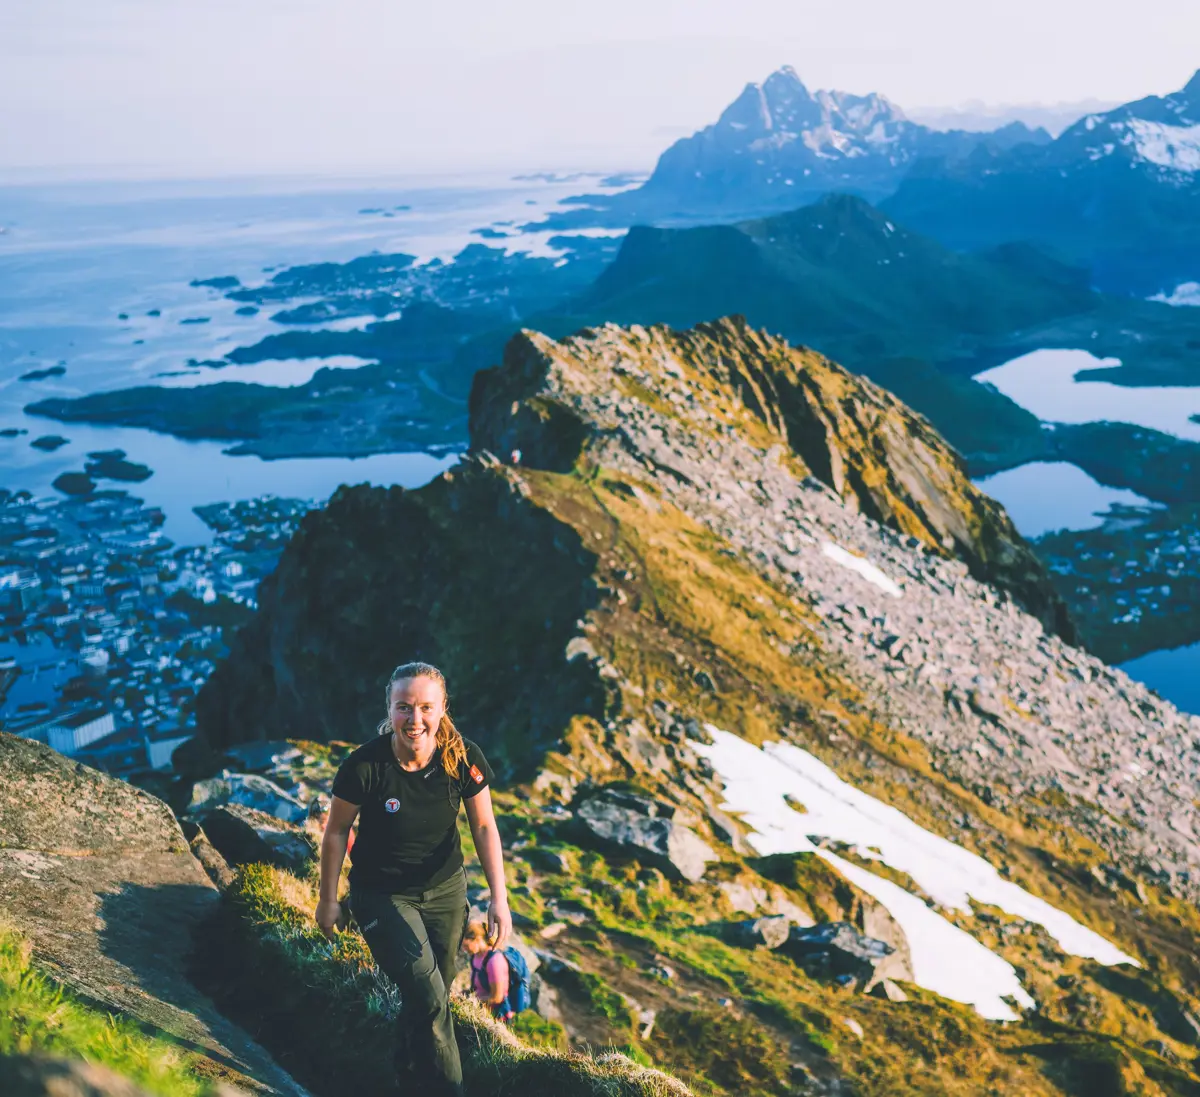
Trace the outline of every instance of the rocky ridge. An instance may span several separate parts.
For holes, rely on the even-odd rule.
[[[1200,838],[1193,829],[1200,786],[1200,719],[1180,713],[1142,685],[1064,642],[995,586],[1042,593],[1044,576],[998,506],[970,487],[959,469],[945,467],[946,449],[930,428],[883,391],[732,320],[678,334],[663,329],[605,328],[557,343],[528,332],[516,338],[503,369],[483,378],[473,394],[473,437],[476,448],[521,453],[522,462],[551,463],[529,409],[556,406],[586,425],[588,457],[598,465],[651,479],[658,494],[738,550],[809,607],[820,620],[815,633],[886,719],[928,744],[945,772],[1002,808],[1017,798],[1060,791],[1072,799],[1071,820],[1116,857],[1131,860],[1182,896],[1200,897]],[[772,356],[790,364],[808,404],[764,391],[766,379],[787,376],[787,367],[757,372]],[[728,427],[730,390],[770,429],[758,438]],[[1066,615],[1045,595],[1035,606],[1056,624]],[[656,396],[652,402],[621,395],[631,383]],[[818,475],[794,466],[784,442]],[[870,576],[855,570],[857,560],[869,564]],[[949,545],[967,559],[947,559]]]

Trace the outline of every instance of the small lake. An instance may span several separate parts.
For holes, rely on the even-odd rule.
[[[1032,462],[976,481],[976,486],[1003,505],[1020,533],[1029,540],[1060,530],[1088,530],[1102,525],[1112,505],[1151,506],[1152,502],[1132,491],[1102,485],[1076,466],[1066,462]]]
[[[1076,381],[1076,374],[1083,370],[1111,367],[1121,364],[1115,359],[1099,359],[1085,350],[1044,349],[1034,351],[994,368],[975,375],[975,380],[990,385],[1045,422],[1075,424],[1104,421],[1134,424],[1193,441],[1200,441],[1200,424],[1189,418],[1200,413],[1200,387],[1130,387],[1094,380]]]
[[[1200,643],[1178,648],[1156,651],[1125,663],[1120,668],[1133,678],[1142,682],[1181,710],[1200,715]]]

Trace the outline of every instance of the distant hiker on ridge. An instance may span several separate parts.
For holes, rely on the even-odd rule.
[[[513,927],[505,887],[502,850],[490,797],[491,769],[478,746],[462,737],[449,717],[445,678],[435,666],[411,662],[395,669],[387,685],[388,716],[379,726],[379,736],[353,752],[339,768],[321,846],[320,897],[314,916],[329,939],[345,922],[337,894],[350,826],[362,812],[351,861],[349,905],[378,966],[401,988],[402,1008],[395,1059],[401,1085],[410,1070],[423,1085],[423,1097],[462,1095],[462,1073],[448,997],[468,915],[465,871],[457,824],[459,805],[464,801],[474,843],[492,892],[486,929],[495,949],[503,949]]]

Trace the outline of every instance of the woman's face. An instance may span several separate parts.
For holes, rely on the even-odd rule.
[[[443,686],[436,680],[426,677],[398,679],[392,686],[389,713],[392,727],[400,742],[419,757],[434,749],[436,733],[447,707]]]

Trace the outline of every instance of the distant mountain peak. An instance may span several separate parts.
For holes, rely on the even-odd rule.
[[[1198,69],[1191,79],[1179,94],[1183,97],[1187,99],[1193,104],[1200,105],[1200,69]]]
[[[764,90],[773,90],[783,88],[797,89],[807,93],[807,89],[799,75],[791,65],[784,65],[769,76],[763,83]]]
[[[700,218],[741,219],[791,209],[832,190],[851,191],[876,201],[894,192],[902,178],[918,161],[965,160],[982,142],[1003,150],[1048,136],[1016,124],[994,133],[936,130],[909,119],[897,105],[877,92],[859,94],[836,90],[810,90],[792,66],[782,66],[760,83],[748,83],[714,123],[674,143],[661,155],[653,173],[642,187],[614,196],[586,196],[607,223],[695,221]]]

